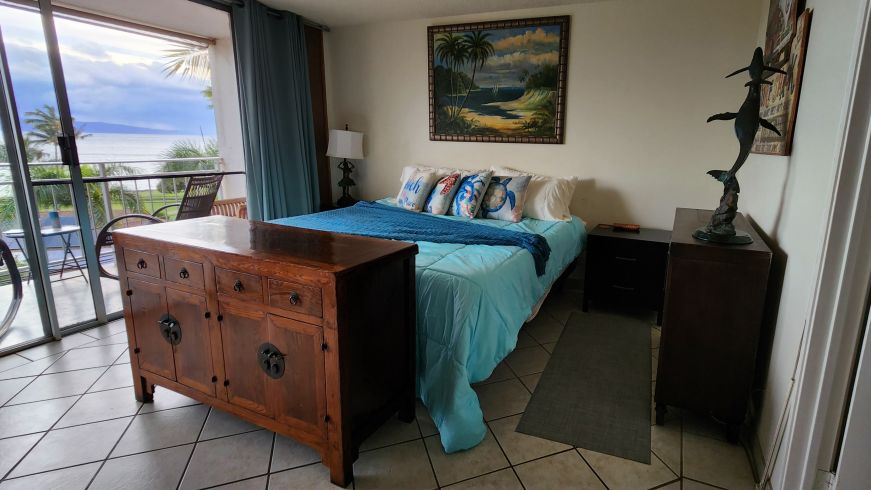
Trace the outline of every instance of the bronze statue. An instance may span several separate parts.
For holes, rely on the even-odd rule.
[[[745,232],[736,231],[732,223],[736,215],[740,187],[737,180],[736,174],[748,157],[760,125],[780,135],[779,131],[771,122],[759,117],[761,84],[772,85],[770,81],[764,79],[765,72],[785,74],[783,70],[764,65],[763,49],[757,46],[750,65],[725,76],[728,78],[745,71],[749,71],[750,81],[745,84],[748,88],[748,94],[737,113],[731,112],[716,114],[708,118],[707,122],[715,120],[735,120],[734,128],[740,147],[737,158],[730,170],[709,170],[708,174],[724,184],[724,191],[718,207],[714,212],[709,224],[696,230],[692,235],[697,239],[721,243],[738,244],[752,244],[752,238]]]

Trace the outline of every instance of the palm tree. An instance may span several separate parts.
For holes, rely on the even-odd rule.
[[[458,100],[458,90],[455,91],[454,78],[461,68],[468,60],[469,55],[466,44],[463,38],[452,33],[446,33],[439,36],[437,40],[436,54],[441,62],[450,68],[451,98],[451,107],[448,111],[452,118],[456,117],[453,111],[456,107]],[[458,84],[462,82],[458,79]]]
[[[489,57],[495,54],[495,50],[491,42],[487,40],[491,33],[481,31],[475,31],[464,35],[463,41],[469,62],[472,66],[471,80],[470,85],[456,113],[455,117],[459,115],[463,108],[472,89],[477,70],[483,67]]]
[[[41,149],[40,149],[32,139],[30,134],[24,134],[24,143],[25,155],[27,162],[31,162],[38,161],[46,157],[48,155]],[[0,144],[0,162],[5,163],[9,163],[9,158],[7,148],[5,144]]]
[[[58,137],[63,134],[61,126],[60,118],[56,111],[55,107],[48,104],[46,104],[41,108],[31,111],[25,112],[24,122],[32,126],[32,130],[27,135],[32,138],[33,143],[53,145],[54,150],[54,159],[58,160]],[[75,139],[83,139],[92,135],[83,133],[83,126],[75,126],[75,120],[73,117],[74,133]]]
[[[216,140],[211,139],[203,141],[202,146],[193,140],[182,140],[176,141],[160,156],[170,160],[162,164],[159,170],[162,173],[202,170],[215,170],[215,160],[184,160],[180,161],[171,159],[183,159],[201,157],[216,157],[220,155]],[[176,179],[167,178],[158,183],[157,189],[164,193],[177,193]]]
[[[187,78],[200,80],[208,82],[211,80],[211,74],[210,61],[208,47],[193,45],[181,45],[177,48],[164,51],[164,58],[165,62],[162,71],[166,77],[174,76],[178,76],[183,79]],[[210,108],[212,105],[212,90],[211,83],[207,83],[201,93],[209,102]]]

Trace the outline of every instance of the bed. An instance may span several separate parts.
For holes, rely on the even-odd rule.
[[[525,218],[519,223],[486,219],[473,219],[476,224],[541,235],[551,248],[543,275],[537,275],[531,253],[516,246],[467,245],[418,241],[419,253],[416,258],[417,324],[417,392],[439,430],[443,448],[449,453],[474,447],[484,439],[486,430],[479,402],[471,384],[486,380],[495,368],[515,347],[521,325],[530,318],[551,287],[569,265],[580,255],[586,236],[584,223],[576,216],[569,221],[543,221]],[[274,220],[277,224],[333,231],[323,220],[308,215]],[[395,199],[381,199],[380,204],[395,205]],[[438,216],[450,220],[466,220],[455,216]]]

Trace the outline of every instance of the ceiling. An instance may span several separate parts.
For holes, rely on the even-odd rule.
[[[602,0],[259,0],[271,7],[294,12],[316,22],[332,27],[371,23],[383,21],[445,17],[459,15],[580,3],[587,3]]]

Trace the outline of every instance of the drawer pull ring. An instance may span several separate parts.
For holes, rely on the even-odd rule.
[[[161,335],[164,339],[166,341],[172,345],[177,345],[181,342],[182,336],[182,332],[180,324],[172,315],[164,314],[157,323],[161,331]]]
[[[223,386],[228,387],[230,383],[228,379],[227,381],[226,378],[223,383]]]
[[[630,257],[616,256],[615,255],[615,259],[618,260],[629,262],[637,262],[637,258]]]
[[[213,383],[217,383],[218,379],[217,376],[213,376],[211,379],[212,384]]]
[[[289,300],[292,305],[298,305],[300,302],[300,297],[298,293],[296,292],[291,292],[290,297],[289,295]]]
[[[142,258],[140,258],[137,263],[137,268],[141,270],[146,269],[147,269],[147,262]]]
[[[243,283],[242,284],[241,280],[237,279],[234,284],[233,286],[233,290],[237,292],[241,292],[244,288]]]
[[[267,342],[258,346],[258,363],[261,369],[270,377],[274,379],[279,379],[284,375],[285,369],[285,355],[280,352],[277,347],[272,344]]]
[[[179,272],[179,277],[182,279],[188,279],[189,277],[189,273],[186,268],[182,268]]]

